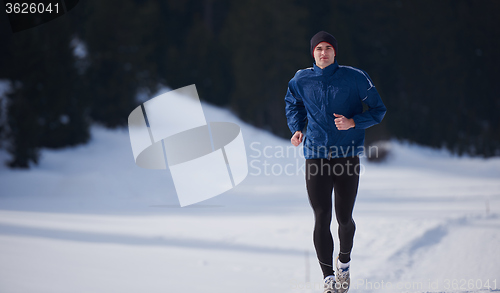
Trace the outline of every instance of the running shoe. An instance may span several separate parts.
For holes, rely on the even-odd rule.
[[[337,272],[336,273],[336,288],[338,293],[345,293],[349,290],[350,282],[350,278],[349,267],[345,268],[339,268],[339,261],[337,256],[336,262],[335,260]]]
[[[324,278],[324,289],[323,293],[337,293],[336,289],[335,288],[335,277],[332,275],[331,275]]]

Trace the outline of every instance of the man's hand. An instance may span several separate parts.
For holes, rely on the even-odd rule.
[[[292,137],[291,140],[292,145],[297,146],[302,142],[303,134],[301,131],[296,131]]]
[[[338,130],[347,130],[351,128],[355,127],[355,123],[353,119],[349,119],[342,115],[336,114],[332,114],[336,117],[334,121],[335,121],[335,124]]]

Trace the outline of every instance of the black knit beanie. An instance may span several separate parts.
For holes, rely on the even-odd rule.
[[[326,42],[332,45],[335,51],[335,55],[337,55],[337,41],[334,36],[324,31],[320,31],[312,37],[310,42],[311,48],[311,54],[314,56],[313,52],[315,47],[320,43],[322,42]]]

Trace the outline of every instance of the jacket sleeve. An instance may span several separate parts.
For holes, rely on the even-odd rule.
[[[387,110],[383,103],[381,98],[371,80],[368,75],[362,70],[362,77],[358,81],[358,89],[360,100],[368,106],[368,110],[363,112],[362,114],[359,114],[352,117],[355,123],[355,129],[365,129],[377,124],[381,122],[384,117]]]
[[[298,131],[302,131],[305,126],[307,118],[307,112],[304,105],[303,100],[295,92],[293,86],[294,82],[293,79],[289,82],[287,93],[285,97],[285,101],[286,105],[285,108],[288,126],[292,134]]]

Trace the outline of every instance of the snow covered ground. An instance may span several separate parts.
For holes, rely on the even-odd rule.
[[[93,140],[87,145],[55,151],[43,150],[40,164],[27,171],[0,167],[0,293],[133,292],[241,292],[321,292],[321,274],[312,243],[313,215],[307,199],[300,150],[292,148],[289,142],[241,122],[227,111],[202,104],[208,121],[230,121],[241,126],[250,166],[248,177],[237,187],[219,196],[191,206],[180,208],[169,172],[141,169],[134,164],[127,129],[110,131],[95,125],[92,130]],[[391,141],[391,156],[386,162],[378,164],[363,161],[364,168],[354,214],[357,230],[352,258],[352,292],[500,292],[500,159],[458,158],[443,152]],[[5,161],[9,155],[0,150],[0,160]]]

